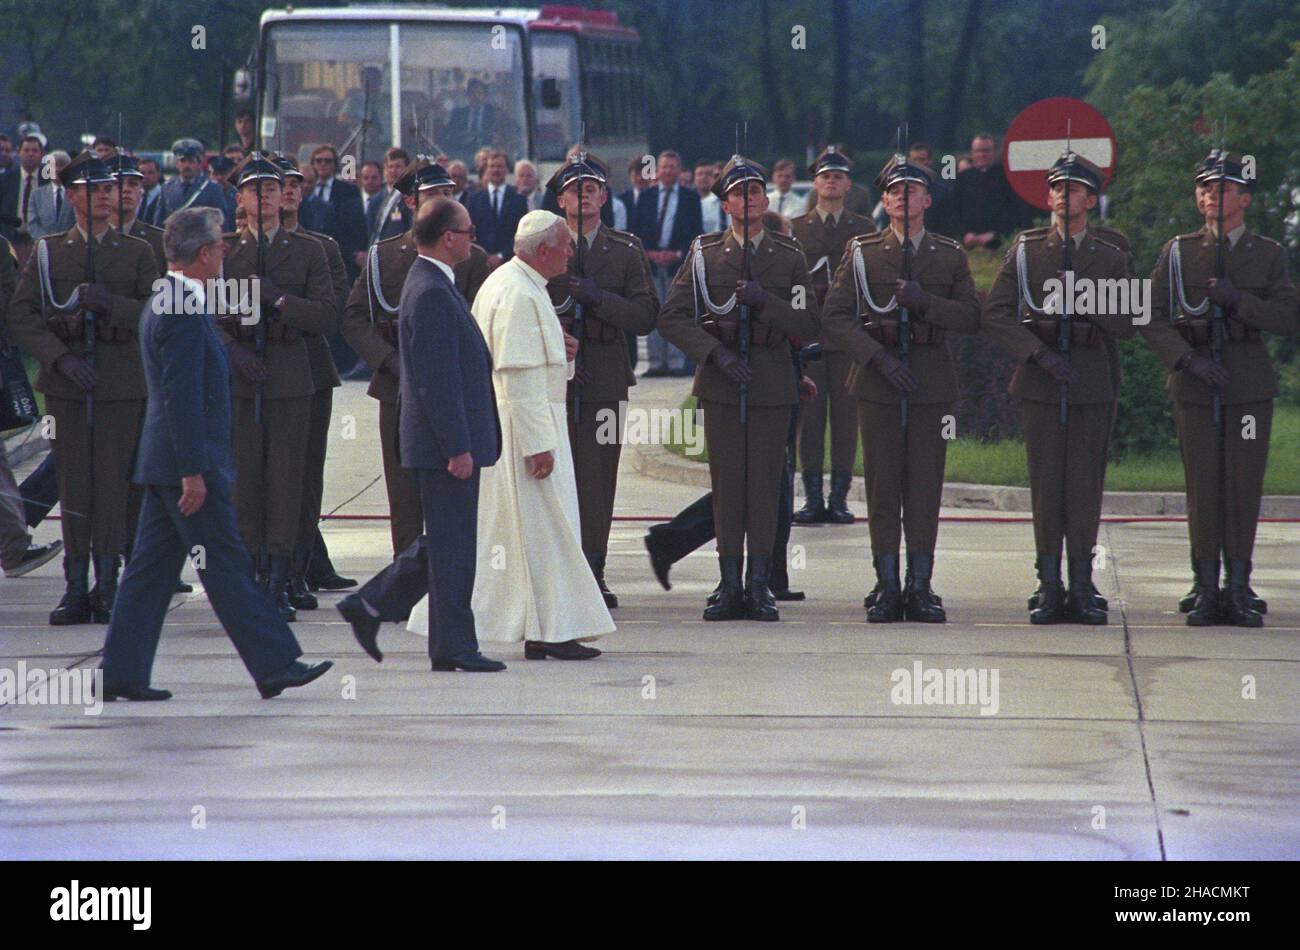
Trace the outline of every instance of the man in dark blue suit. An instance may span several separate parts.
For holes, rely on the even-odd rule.
[[[206,282],[218,276],[224,251],[220,210],[197,208],[179,211],[169,219],[163,239],[170,269],[143,310],[138,330],[148,391],[146,416],[137,452],[134,479],[145,491],[131,560],[122,579],[107,633],[102,662],[104,699],[166,700],[172,693],[148,686],[158,641],[180,568],[191,553],[212,606],[265,699],[315,680],[333,666],[330,660],[308,665],[298,659],[303,652],[268,594],[254,583],[252,560],[237,529],[232,494],[235,473],[231,452],[230,368],[205,296]]]
[[[480,655],[471,603],[475,577],[480,467],[494,465],[501,453],[501,431],[492,384],[492,357],[466,302],[455,286],[454,265],[468,258],[474,231],[466,209],[452,198],[437,198],[420,208],[414,232],[418,256],[407,275],[400,298],[398,323],[400,370],[399,444],[402,466],[416,471],[426,532],[358,592],[345,598],[337,605],[362,647],[375,661],[383,661],[376,639],[381,620],[403,620],[426,593],[429,597],[429,653],[434,671],[494,672],[506,669],[504,664]]]
[[[161,227],[170,216],[180,210],[191,208],[211,207],[223,211],[223,230],[234,231],[233,210],[229,207],[220,184],[203,171],[203,144],[196,139],[184,138],[173,143],[172,148],[175,163],[179,174],[177,178],[164,184],[160,200],[161,208],[157,213],[156,224]]]
[[[642,242],[652,266],[652,278],[659,300],[665,301],[673,281],[692,243],[703,232],[702,210],[698,194],[692,188],[682,188],[678,182],[681,169],[681,159],[677,152],[665,151],[658,156],[658,184],[642,190],[637,202],[635,221],[632,229]],[[647,338],[648,360],[647,376],[688,375],[685,354],[662,337],[656,329]]]
[[[519,222],[529,210],[527,200],[512,186],[506,184],[508,169],[508,158],[503,151],[495,151],[490,156],[485,173],[486,184],[467,198],[466,206],[477,232],[477,242],[487,251],[492,268],[498,266],[513,255],[514,235]]]

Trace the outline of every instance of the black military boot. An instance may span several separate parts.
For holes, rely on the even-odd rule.
[[[904,599],[904,615],[906,620],[929,623],[946,623],[946,613],[931,588],[931,582],[933,567],[933,554],[908,552],[906,556],[907,560],[907,580]]]
[[[1085,555],[1078,557],[1071,557],[1068,562],[1069,582],[1065,610],[1066,619],[1071,622],[1093,625],[1105,625],[1109,622],[1107,613],[1096,606],[1094,590],[1091,579],[1092,562],[1091,555]]]
[[[1248,560],[1244,562],[1245,568],[1245,578],[1247,602],[1251,609],[1258,613],[1262,616],[1267,614],[1267,604],[1265,600],[1259,597],[1250,585],[1250,577],[1252,569],[1252,562]]]
[[[776,601],[804,601],[806,594],[802,591],[790,590],[788,569],[784,559],[774,559],[768,582],[768,589]]]
[[[318,598],[307,589],[305,578],[307,568],[310,557],[310,550],[304,546],[295,549],[292,562],[287,594],[287,599],[290,605],[297,610],[314,610],[318,608]]]
[[[118,555],[101,555],[95,554],[94,563],[96,582],[96,593],[90,600],[94,622],[106,624],[110,621],[117,591],[120,562]]]
[[[1193,551],[1190,561],[1192,567],[1193,577],[1193,583],[1191,588],[1187,594],[1179,600],[1179,611],[1184,614],[1188,613],[1195,607],[1196,601],[1200,591],[1199,583],[1197,579],[1197,561]]]
[[[899,556],[895,554],[873,556],[873,564],[876,573],[878,591],[876,601],[872,607],[867,610],[867,621],[876,623],[900,621],[904,619],[904,602],[899,577]]]
[[[759,621],[779,621],[779,613],[768,585],[770,579],[772,562],[770,557],[750,556],[748,564],[747,579],[744,602],[745,619]]]
[[[604,575],[605,565],[605,559],[588,555],[587,560],[603,597],[605,605],[608,609],[618,608],[618,598],[607,586]]]
[[[852,524],[856,520],[847,506],[847,494],[852,484],[852,472],[838,471],[831,474],[831,488],[825,521],[834,524]]]
[[[1040,583],[1036,606],[1030,612],[1030,622],[1037,625],[1061,623],[1065,618],[1066,597],[1060,574],[1060,557],[1052,555],[1040,556],[1036,559],[1036,567]]]
[[[64,556],[63,564],[65,580],[65,592],[59,604],[50,614],[48,622],[52,625],[71,625],[91,623],[93,613],[88,591],[90,560],[89,555]]]
[[[286,555],[270,555],[268,559],[269,563],[268,583],[269,587],[269,592],[281,616],[288,622],[296,622],[296,611],[289,601],[288,592],[288,586],[291,567],[290,557]]]
[[[721,585],[716,602],[707,606],[703,614],[703,619],[707,621],[719,621],[741,619],[745,617],[744,591],[742,585],[742,561],[740,557],[719,555],[721,578]]]
[[[1249,562],[1235,559],[1226,561],[1227,584],[1221,594],[1220,606],[1222,622],[1229,625],[1254,628],[1263,627],[1263,616],[1251,607],[1248,591]]]
[[[828,513],[823,500],[822,471],[805,471],[801,473],[805,494],[805,501],[803,507],[793,513],[792,519],[793,523],[804,525],[823,523],[827,520]]]
[[[1220,597],[1219,582],[1221,565],[1217,559],[1201,559],[1194,562],[1196,581],[1196,597],[1194,605],[1187,615],[1187,626],[1213,626],[1221,623]]]
[[[328,550],[318,527],[312,541],[305,579],[309,591],[334,591],[343,590],[357,585],[357,580],[340,576],[335,569],[330,558]]]

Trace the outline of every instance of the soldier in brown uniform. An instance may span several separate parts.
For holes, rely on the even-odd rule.
[[[1165,244],[1152,275],[1152,319],[1141,333],[1170,371],[1168,384],[1185,472],[1189,534],[1195,571],[1195,596],[1186,621],[1193,626],[1224,624],[1259,628],[1266,605],[1249,590],[1251,561],[1268,454],[1276,376],[1261,332],[1291,335],[1297,332],[1297,297],[1282,245],[1247,229],[1243,217],[1253,198],[1254,179],[1237,155],[1213,153],[1201,164],[1197,179],[1198,205],[1207,222],[1199,231],[1175,237]],[[1216,277],[1216,257],[1221,254],[1223,277]],[[1220,589],[1221,560],[1227,576],[1226,586]]]
[[[397,347],[398,303],[407,272],[418,255],[412,230],[372,245],[365,268],[353,285],[343,314],[342,333],[348,343],[373,370],[367,394],[379,401],[380,442],[390,515],[390,531],[395,557],[417,540],[423,531],[423,518],[417,485],[411,471],[402,467],[397,447],[400,363]],[[441,165],[420,159],[395,184],[412,210],[412,229],[422,198],[452,195],[456,185]],[[457,287],[470,303],[490,270],[485,250],[472,244],[470,258],[454,267]]]
[[[283,175],[277,165],[257,152],[236,171],[238,200],[248,222],[244,230],[228,236],[223,278],[240,280],[240,298],[253,295],[251,278],[258,277],[256,303],[260,304],[260,319],[247,325],[234,300],[227,298],[218,319],[232,367],[233,453],[236,469],[235,500],[239,530],[282,615],[291,620],[297,616],[286,595],[292,559],[297,544],[307,465],[314,386],[310,354],[303,332],[326,334],[338,319],[337,304],[326,254],[318,240],[301,233],[290,233],[280,226]],[[257,321],[264,324],[265,341],[262,356],[257,355]],[[259,273],[259,240],[263,246]]]
[[[115,191],[112,216],[114,225],[119,233],[145,240],[153,250],[160,275],[166,272],[167,264],[163,247],[163,229],[141,222],[137,216],[143,194],[143,175],[135,158],[125,154],[118,154],[107,162],[115,182]]]
[[[931,203],[929,171],[896,155],[875,179],[891,221],[889,230],[854,239],[846,250],[827,295],[823,316],[823,338],[848,354],[855,364],[848,386],[856,398],[862,433],[872,555],[877,585],[866,615],[871,622],[917,621],[945,622],[941,600],[930,590],[949,433],[943,431],[957,395],[957,378],[944,336],[948,331],[974,333],[979,327],[979,306],[965,253],[956,241],[925,231],[924,215]],[[899,547],[906,532],[907,589],[900,582]],[[908,319],[907,353],[903,359],[901,312],[905,307]],[[912,245],[905,259],[905,240]]]
[[[618,601],[605,582],[605,568],[621,450],[620,406],[627,403],[629,386],[635,384],[625,334],[645,335],[655,328],[659,308],[649,277],[649,264],[638,238],[603,225],[599,214],[608,197],[606,168],[596,157],[580,152],[557,171],[546,186],[556,197],[573,235],[583,234],[581,248],[570,258],[569,273],[551,279],[547,287],[566,332],[581,336],[574,379],[568,386],[569,435],[576,477],[583,551],[609,608],[617,607]],[[576,327],[580,309],[582,326]]]
[[[714,188],[730,218],[730,229],[698,237],[676,277],[659,316],[659,332],[698,363],[694,389],[704,413],[722,586],[718,601],[704,611],[704,620],[750,619],[774,621],[780,619],[768,586],[777,526],[779,498],[791,409],[799,397],[790,339],[815,340],[821,325],[802,250],[793,239],[763,230],[760,221],[768,206],[765,170],[737,154],[728,162]],[[748,309],[750,338],[744,338],[743,308]],[[747,581],[742,589],[741,565],[747,549]],[[740,355],[747,344],[748,361]]]
[[[988,334],[1020,361],[1009,388],[1019,402],[1027,453],[1040,587],[1033,598],[1030,619],[1035,625],[1069,621],[1104,625],[1108,620],[1104,602],[1096,598],[1090,574],[1100,520],[1106,456],[1116,400],[1115,378],[1104,337],[1129,338],[1136,332],[1133,313],[1081,313],[1069,302],[1069,350],[1062,350],[1059,311],[1071,289],[1069,281],[1127,280],[1131,276],[1128,253],[1102,239],[1087,223],[1087,211],[1096,207],[1104,175],[1094,163],[1068,151],[1048,171],[1049,198],[1057,226],[1026,231],[1013,241],[984,306],[984,325]],[[1064,275],[1063,237],[1067,221],[1073,244],[1070,275]],[[1060,561],[1063,541],[1068,559],[1068,594],[1061,580]],[[1049,293],[1049,281],[1065,282]],[[1093,294],[1099,304],[1104,294]]]
[[[858,418],[856,402],[846,387],[853,360],[848,353],[828,343],[823,332],[822,360],[809,363],[804,371],[816,384],[819,396],[803,406],[799,438],[799,455],[805,494],[805,505],[792,516],[796,524],[828,523],[851,524],[855,520],[847,505],[847,493],[851,485],[857,449]],[[819,306],[824,302],[832,276],[838,271],[845,248],[851,238],[877,231],[873,219],[846,210],[844,202],[850,187],[851,161],[832,146],[827,148],[809,168],[817,198],[817,207],[791,222],[793,234],[803,248]],[[831,433],[831,479],[829,505],[823,503],[822,473],[828,409]]]
[[[29,258],[11,304],[8,327],[15,342],[42,364],[35,386],[46,395],[46,408],[56,423],[52,442],[56,458],[65,552],[66,593],[49,618],[53,625],[108,621],[116,593],[120,554],[130,535],[128,518],[131,469],[147,393],[135,329],[159,272],[148,243],[118,234],[109,226],[115,194],[109,168],[90,152],[82,152],[59,175],[76,213],[76,226],[68,232],[43,238]],[[87,587],[92,551],[99,591],[92,600]],[[86,342],[90,339],[88,316],[93,316],[93,358]],[[87,248],[87,232],[93,233],[93,271]]]
[[[293,554],[287,596],[290,604],[297,610],[317,609],[317,600],[307,588],[306,577],[318,533],[323,494],[323,482],[329,431],[332,415],[333,390],[341,384],[326,338],[337,330],[349,291],[345,266],[337,242],[328,235],[301,228],[298,217],[304,177],[294,159],[278,154],[274,160],[284,176],[280,219],[283,230],[290,233],[302,233],[316,240],[325,251],[336,305],[334,321],[324,335],[311,332],[302,333],[308,351],[314,388],[308,437],[306,475],[297,542]]]

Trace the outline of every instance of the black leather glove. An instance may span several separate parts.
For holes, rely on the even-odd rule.
[[[1066,359],[1054,350],[1044,349],[1034,357],[1034,361],[1059,384],[1063,383],[1068,384],[1077,381],[1078,373]]]
[[[574,276],[569,277],[569,294],[576,301],[587,307],[597,307],[602,299],[602,293],[594,279],[589,277],[581,278]]]
[[[918,314],[923,313],[929,308],[929,295],[918,282],[898,280],[896,284],[896,298],[900,306]]]
[[[719,345],[709,352],[709,359],[731,379],[738,383],[747,383],[753,380],[752,369],[741,359],[739,355],[724,345]]]
[[[108,288],[101,284],[84,283],[80,287],[79,306],[83,309],[105,317],[111,313],[112,307],[112,295]]]
[[[768,293],[759,282],[753,280],[745,281],[737,281],[735,293],[738,303],[745,305],[756,311],[762,309],[768,297]]]
[[[886,349],[881,348],[871,360],[869,364],[884,376],[890,384],[903,393],[909,393],[915,390],[918,384],[915,378],[908,368],[896,357]]]
[[[1241,299],[1242,293],[1233,284],[1228,277],[1222,278],[1210,278],[1209,283],[1209,297],[1211,301],[1225,310],[1233,310]]]
[[[1214,389],[1224,389],[1230,381],[1230,375],[1224,367],[1215,363],[1212,359],[1195,353],[1191,353],[1182,367],[1183,371],[1187,372],[1208,387]]]
[[[89,392],[95,388],[97,380],[96,374],[87,359],[72,353],[65,353],[56,359],[53,366],[56,371],[70,380],[80,388]]]
[[[253,383],[265,382],[268,375],[264,363],[251,351],[236,343],[228,345],[227,350],[230,361],[241,374],[249,381]]]

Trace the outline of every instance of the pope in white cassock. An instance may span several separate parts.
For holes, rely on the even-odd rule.
[[[614,632],[615,625],[582,551],[575,477],[566,421],[566,383],[573,375],[577,342],[563,331],[546,290],[547,279],[565,272],[574,246],[564,219],[539,209],[522,217],[515,236],[515,256],[495,270],[478,290],[472,310],[490,350],[502,433],[502,454],[496,465],[482,470],[478,520],[477,569],[472,604],[479,639],[524,642],[526,658],[589,659],[601,653],[576,641]],[[413,609],[407,629],[427,636],[427,598]]]

